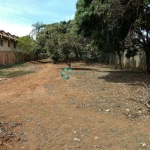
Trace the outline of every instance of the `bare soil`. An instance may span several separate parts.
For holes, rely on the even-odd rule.
[[[0,81],[0,150],[150,150],[150,109],[141,101],[144,95],[142,94],[143,82],[150,86],[150,78],[149,74],[127,70],[123,69],[124,70],[115,69],[115,67],[92,63],[86,64],[82,62],[76,63],[77,67],[73,67],[72,74],[69,75],[70,79],[67,80],[61,77],[62,68],[67,67],[65,63],[55,64],[48,63],[28,62],[26,67],[18,68],[11,68],[7,70],[21,69],[35,71],[34,73],[29,74],[19,77],[5,79]]]

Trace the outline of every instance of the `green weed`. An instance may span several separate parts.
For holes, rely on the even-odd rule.
[[[34,73],[34,71],[26,71],[21,70],[17,71],[12,71],[14,72],[6,71],[0,71],[0,77],[11,78],[21,76],[32,73]]]
[[[28,65],[24,63],[19,63],[17,64],[12,64],[2,65],[1,64],[0,69],[12,68],[17,67],[24,67]]]

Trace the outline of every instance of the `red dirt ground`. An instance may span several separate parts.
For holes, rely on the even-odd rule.
[[[30,62],[27,66],[19,69],[28,69],[35,70],[35,73],[30,74],[19,77],[10,78],[2,81],[0,85],[0,150],[150,150],[150,112],[148,107],[137,100],[142,98],[142,82],[145,82],[148,86],[150,83],[150,77],[147,73],[128,71],[130,70],[116,70],[112,67],[108,67],[104,65],[96,64],[87,64],[78,62],[76,67],[73,67],[73,74],[70,75],[70,79],[66,80],[61,77],[61,68],[68,67],[64,64],[57,64]],[[134,100],[127,97],[134,97]]]

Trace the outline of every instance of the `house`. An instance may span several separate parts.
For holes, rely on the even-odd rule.
[[[2,30],[0,30],[0,65],[11,64],[15,63],[16,62],[23,62],[24,60],[24,56],[21,49],[20,50],[17,44],[17,39],[20,37],[13,35],[12,36],[9,32],[5,32]]]

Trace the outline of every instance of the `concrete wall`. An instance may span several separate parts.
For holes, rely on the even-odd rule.
[[[146,59],[144,51],[137,52],[139,53],[135,56],[130,58],[126,58],[125,56],[126,54],[126,50],[123,54],[122,52],[121,58],[122,60],[122,64],[124,68],[131,68],[137,70],[141,70],[145,71],[146,69]],[[101,61],[99,62],[112,64],[118,66],[119,64],[119,59],[117,54],[113,54],[109,53],[110,54],[102,54],[100,59],[99,60]]]

